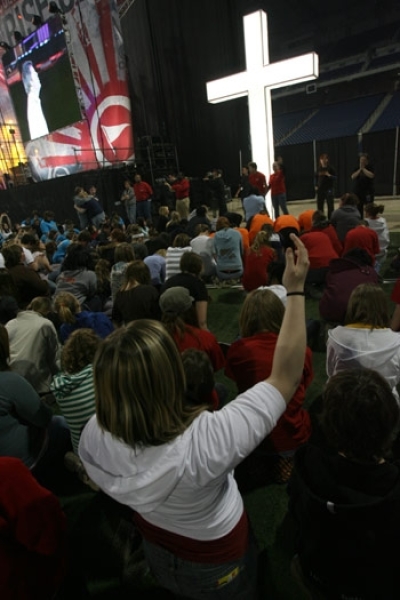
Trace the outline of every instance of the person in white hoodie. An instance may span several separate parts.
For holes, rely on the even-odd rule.
[[[386,257],[388,248],[390,243],[390,235],[386,219],[381,215],[384,211],[384,205],[377,205],[372,202],[365,205],[365,210],[366,220],[370,229],[374,230],[377,233],[380,251],[375,257],[375,270],[379,273],[381,267]]]
[[[271,375],[217,411],[210,413],[207,406],[191,406],[185,399],[185,378],[181,357],[173,340],[161,323],[150,320],[137,320],[119,329],[102,342],[94,361],[96,413],[83,430],[79,446],[79,454],[90,478],[109,496],[132,509],[135,522],[142,536],[145,556],[153,574],[163,588],[191,599],[250,600],[257,598],[257,547],[234,475],[234,469],[271,432],[295,392],[303,370],[306,341],[304,305],[304,283],[308,267],[308,254],[302,242],[293,235],[295,250],[287,249],[283,282],[287,290],[287,306],[277,343]]]
[[[326,369],[329,378],[338,372],[347,369],[364,367],[376,370],[387,380],[395,396],[399,400],[397,386],[400,381],[400,333],[390,330],[390,312],[388,303],[385,293],[379,285],[367,283],[358,285],[351,294],[347,308],[344,326],[338,326],[328,331]]]

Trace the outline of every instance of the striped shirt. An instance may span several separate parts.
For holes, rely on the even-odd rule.
[[[175,247],[168,247],[166,257],[166,280],[175,275],[181,272],[180,266],[180,262],[182,255],[186,252],[192,252],[192,246],[188,246],[183,248]]]
[[[95,399],[93,373],[93,367],[91,363],[78,373],[71,374],[65,373],[59,373],[53,377],[50,388],[53,393],[70,429],[73,448],[76,454],[78,451],[78,446],[80,437],[82,430],[86,423],[95,413]]]

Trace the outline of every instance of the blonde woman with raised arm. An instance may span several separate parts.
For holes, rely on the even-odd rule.
[[[78,452],[89,476],[106,494],[132,509],[132,515],[142,535],[146,559],[154,576],[162,587],[187,598],[207,600],[253,600],[257,599],[257,546],[233,473],[236,466],[272,431],[298,386],[303,371],[306,342],[304,299],[304,283],[308,268],[308,254],[301,241],[292,234],[295,251],[287,250],[283,283],[287,290],[287,305],[276,348],[271,375],[212,414],[205,406],[188,406],[185,400],[185,377],[181,357],[172,338],[161,323],[149,320],[137,320],[111,334],[101,345],[94,359],[94,372],[96,396],[96,414],[83,429]]]

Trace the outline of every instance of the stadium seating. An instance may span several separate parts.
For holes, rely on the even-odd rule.
[[[308,142],[315,140],[322,140],[355,135],[377,107],[382,100],[385,94],[377,94],[369,96],[363,97],[335,104],[327,105],[322,106],[315,115],[314,115],[290,136],[281,142],[282,145],[290,145]],[[283,120],[283,116],[279,117]]]
[[[400,126],[400,93],[398,90],[393,96],[386,108],[377,120],[370,130],[371,132],[375,131],[379,131],[387,129],[393,129]]]

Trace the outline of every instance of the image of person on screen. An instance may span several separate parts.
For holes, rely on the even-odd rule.
[[[32,62],[31,61],[27,61],[22,64],[22,80],[27,97],[27,119],[31,139],[35,139],[49,134],[49,130],[42,108],[40,96],[41,84],[39,76]]]

